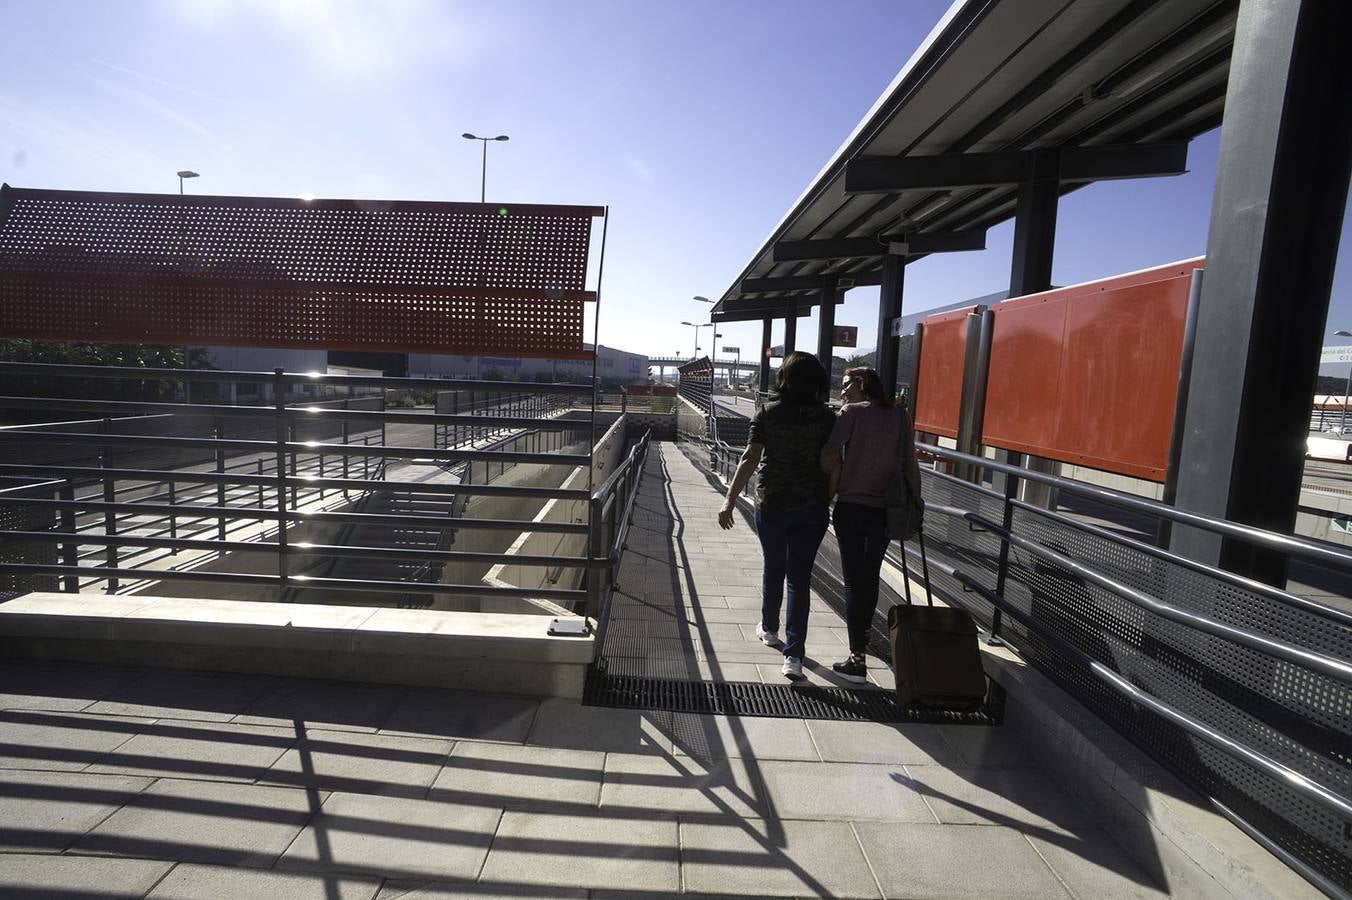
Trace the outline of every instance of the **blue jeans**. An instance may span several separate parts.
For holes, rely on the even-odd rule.
[[[761,623],[768,631],[778,631],[786,578],[788,585],[783,655],[802,658],[804,654],[810,603],[810,580],[815,557],[827,527],[828,513],[826,505],[815,505],[787,511],[757,509],[755,513],[756,530],[763,550],[762,605]]]
[[[890,540],[886,533],[886,510],[838,500],[833,513],[834,528],[839,548],[841,567],[845,590],[846,621],[850,653],[861,654],[867,649],[868,636],[879,598],[880,569]]]

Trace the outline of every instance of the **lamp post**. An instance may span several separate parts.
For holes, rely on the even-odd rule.
[[[480,137],[472,133],[462,133],[462,137],[469,140],[477,140],[481,142],[483,147],[481,181],[481,203],[485,202],[486,192],[486,146],[488,141],[509,141],[509,136],[502,134],[491,138],[485,137]]]
[[[698,341],[698,335],[699,329],[706,327],[712,327],[712,324],[698,324],[687,321],[682,321],[680,324],[691,327],[695,330],[695,341],[694,358],[698,357],[699,348]]]
[[[1347,410],[1349,398],[1349,393],[1352,393],[1352,366],[1350,366],[1348,379],[1345,382],[1345,392],[1344,401],[1340,423],[1340,434],[1346,434],[1346,430]],[[1334,335],[1348,337],[1352,337],[1352,331],[1346,330],[1337,330]]]
[[[179,180],[180,194],[181,196],[184,192],[184,180],[193,178],[200,177],[199,173],[191,170],[181,170],[176,173]]]

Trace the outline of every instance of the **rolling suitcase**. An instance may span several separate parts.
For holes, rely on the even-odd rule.
[[[898,701],[904,705],[913,703],[956,709],[969,709],[981,706],[986,694],[986,680],[977,641],[977,628],[970,615],[961,609],[933,606],[932,597],[926,606],[911,604],[909,577],[903,565],[906,605],[893,605],[888,614],[888,625]],[[920,545],[923,577],[928,592],[929,580],[922,527],[917,535]]]

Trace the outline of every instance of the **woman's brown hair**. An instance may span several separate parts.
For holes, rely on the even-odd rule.
[[[876,370],[870,367],[852,367],[845,370],[844,375],[845,380],[857,380],[866,399],[874,403],[884,406],[892,406],[893,402],[884,389],[883,384]]]

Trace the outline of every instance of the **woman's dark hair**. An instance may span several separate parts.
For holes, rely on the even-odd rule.
[[[884,389],[883,384],[875,369],[868,367],[854,367],[845,369],[844,376],[845,380],[857,380],[862,392],[867,400],[883,406],[892,406],[892,401],[887,395]]]
[[[808,353],[796,351],[789,353],[779,368],[776,383],[776,392],[783,398],[803,403],[823,402],[829,387],[829,379],[826,372],[816,357]]]

